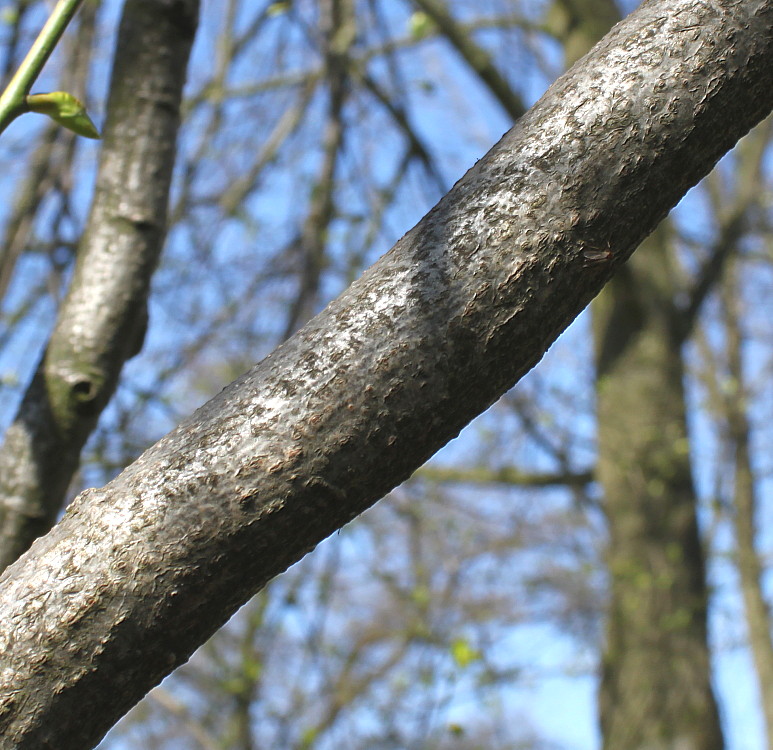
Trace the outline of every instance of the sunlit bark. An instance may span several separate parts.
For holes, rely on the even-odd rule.
[[[585,60],[560,80],[412,231],[345,293],[291,339],[193,415],[103,489],[83,492],[53,531],[39,541],[0,578],[0,648],[5,660],[0,682],[2,736],[8,747],[88,748],[128,708],[222,624],[254,591],[401,481],[525,373],[688,188],[709,171],[719,156],[773,107],[773,5],[768,0],[695,2],[663,0],[647,3],[617,27]],[[609,245],[610,259],[588,263],[587,249]]]

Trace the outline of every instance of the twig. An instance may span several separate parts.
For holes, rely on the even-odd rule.
[[[2,133],[15,118],[27,110],[25,100],[32,86],[62,35],[69,22],[77,11],[83,0],[59,0],[33,45],[5,90],[0,96],[0,133]]]

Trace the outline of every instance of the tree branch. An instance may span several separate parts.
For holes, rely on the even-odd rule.
[[[0,682],[0,747],[81,749],[93,746],[115,720],[225,622],[234,611],[268,581],[395,486],[527,372],[648,232],[733,143],[773,107],[773,0],[648,0],[552,87],[531,111],[457,183],[445,198],[382,259],[298,333],[170,433],[103,489],[86,491],[74,501],[61,522],[0,577],[0,653],[4,654]],[[588,265],[583,248],[612,247],[611,260]]]
[[[526,109],[518,95],[493,63],[487,51],[472,39],[472,34],[457,23],[442,0],[413,0],[415,5],[421,9],[433,22],[444,36],[492,92],[511,118],[516,120],[523,115]]]
[[[487,485],[496,484],[513,487],[526,488],[541,488],[558,486],[583,488],[595,480],[594,470],[543,472],[525,472],[511,466],[493,469],[482,466],[467,468],[436,466],[431,464],[420,469],[415,476],[420,479],[444,483],[479,484]]]
[[[26,110],[25,98],[57,44],[68,24],[77,11],[83,0],[59,0],[19,68],[0,97],[0,133],[2,133],[15,118]]]

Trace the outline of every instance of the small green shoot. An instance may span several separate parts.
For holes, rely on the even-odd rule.
[[[31,109],[27,101],[29,92],[68,24],[83,0],[58,0],[47,21],[27,54],[6,88],[0,94],[0,133],[4,132],[10,123],[21,114]],[[98,133],[85,112],[80,117],[76,116],[76,131],[91,138],[99,138]],[[55,101],[51,116],[57,119],[62,116],[61,105],[67,110],[67,103],[57,105]],[[72,129],[72,116],[64,112],[65,121],[58,120]],[[61,96],[66,97],[70,95],[57,93],[56,95],[34,95],[37,96]],[[84,125],[84,116],[89,125]]]
[[[101,136],[87,113],[85,107],[77,98],[66,92],[52,92],[52,93],[28,95],[25,100],[27,106],[30,111],[46,115],[65,127],[79,135],[97,140]]]

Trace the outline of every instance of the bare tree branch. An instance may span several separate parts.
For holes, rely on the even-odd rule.
[[[541,488],[555,486],[566,486],[582,488],[594,481],[594,471],[589,469],[582,471],[526,472],[510,466],[494,469],[482,466],[468,468],[448,467],[430,465],[419,470],[416,477],[431,481],[440,482],[480,484],[498,484],[523,488]]]
[[[187,657],[260,587],[401,481],[530,369],[647,233],[732,144],[773,107],[773,0],[649,0],[618,26],[549,91],[413,230],[346,292],[282,346],[195,413],[104,488],[80,494],[60,523],[0,577],[0,654],[0,748],[90,748],[122,713]],[[608,244],[614,250],[609,261],[588,266],[583,249]]]
[[[524,114],[526,108],[507,80],[502,75],[492,61],[487,51],[473,40],[468,30],[458,24],[449,12],[445,4],[440,0],[414,0],[414,4],[422,10],[437,26],[443,35],[489,88],[512,119],[516,120]]]
[[[299,253],[298,286],[295,299],[291,305],[281,340],[287,339],[315,313],[324,264],[330,227],[336,213],[335,194],[337,168],[345,138],[344,108],[349,88],[349,55],[356,31],[351,0],[319,0],[320,24],[324,39],[325,78],[329,100],[323,138],[323,156],[317,177],[311,191],[307,215],[293,248]]]
[[[759,198],[761,189],[761,169],[763,153],[769,142],[768,138],[771,127],[765,127],[749,135],[739,147],[740,171],[738,193],[732,204],[723,211],[721,206],[714,206],[720,225],[719,234],[708,255],[698,272],[691,288],[686,290],[687,303],[679,313],[681,317],[678,334],[683,341],[690,335],[706,299],[722,277],[729,260],[737,250],[737,243],[743,236],[750,208]]]

